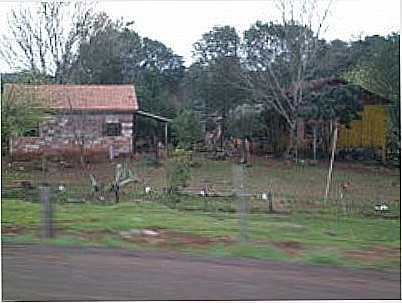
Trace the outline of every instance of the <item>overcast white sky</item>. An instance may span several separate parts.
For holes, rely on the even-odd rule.
[[[197,1],[172,1],[168,0],[156,1],[136,1],[99,1],[96,9],[104,11],[113,18],[123,17],[125,21],[135,21],[133,28],[142,36],[146,36],[152,39],[157,39],[174,50],[174,52],[184,57],[187,66],[192,61],[191,54],[193,43],[200,38],[202,34],[208,31],[215,25],[232,25],[241,33],[257,20],[268,21],[276,19],[273,2],[268,0],[250,1],[243,0],[231,1],[215,1],[211,0]],[[400,31],[400,0],[334,0],[328,21],[329,27],[324,37],[329,40],[337,38],[348,41],[360,34],[367,35],[379,34],[385,35],[395,31]],[[0,2],[0,36],[7,30],[6,23],[6,17],[12,6],[18,5],[18,1],[13,2]],[[6,66],[0,64],[0,71],[6,72]]]

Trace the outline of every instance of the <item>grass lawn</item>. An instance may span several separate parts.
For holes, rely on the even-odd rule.
[[[61,245],[95,245],[133,249],[179,250],[199,254],[223,256],[238,256],[334,265],[396,269],[400,268],[400,219],[387,219],[377,216],[369,216],[363,211],[372,209],[376,202],[382,201],[390,205],[394,214],[400,214],[400,171],[380,167],[341,163],[335,164],[334,187],[331,193],[331,199],[324,205],[322,198],[326,169],[325,164],[317,166],[295,166],[272,160],[255,159],[253,165],[247,169],[245,182],[247,191],[255,193],[271,188],[274,194],[274,208],[282,211],[276,214],[266,214],[266,207],[260,200],[250,199],[246,221],[247,241],[239,241],[239,220],[236,201],[231,198],[211,198],[181,197],[175,209],[170,208],[165,195],[146,196],[139,185],[127,189],[121,203],[56,203],[55,210],[56,239],[40,240],[40,222],[41,210],[36,197],[22,199],[13,197],[2,198],[2,238],[4,242],[31,243],[51,243]],[[232,162],[203,162],[193,169],[193,177],[188,188],[198,189],[205,182],[213,184],[218,191],[232,191]],[[132,162],[133,169],[145,182],[155,189],[164,185],[164,167],[150,168],[138,162]],[[51,179],[55,185],[61,182],[73,191],[89,181],[85,178],[73,177],[74,170],[70,169],[54,173]],[[17,179],[37,179],[41,174],[36,169],[3,171],[3,185]],[[338,198],[338,185],[346,181],[350,182],[351,187],[341,202]],[[143,229],[150,229],[160,234],[156,236],[139,236],[134,233]],[[96,173],[108,180],[107,163]],[[354,212],[344,212],[345,205],[353,205]],[[132,234],[122,233],[133,230]],[[111,163],[109,169],[114,169]]]

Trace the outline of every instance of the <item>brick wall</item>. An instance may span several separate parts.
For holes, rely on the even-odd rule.
[[[83,141],[83,145],[84,154],[89,157],[102,155],[107,158],[112,147],[115,154],[119,154],[130,153],[132,148],[132,114],[91,114],[57,114],[51,117],[39,126],[39,137],[22,137],[14,138],[11,142],[11,153],[14,158],[33,158],[38,157],[44,154],[52,156],[64,156],[68,157],[79,156],[81,153],[81,144]],[[122,131],[121,136],[105,136],[104,131],[104,127],[106,123],[118,123],[122,124]]]

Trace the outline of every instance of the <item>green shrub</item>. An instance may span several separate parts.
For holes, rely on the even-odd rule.
[[[169,193],[175,192],[181,187],[186,187],[188,182],[191,177],[191,173],[190,168],[191,162],[187,156],[187,152],[180,154],[175,153],[174,156],[166,162],[166,174],[168,189]]]
[[[187,150],[191,150],[194,144],[201,139],[201,132],[200,119],[197,113],[189,109],[183,109],[178,112],[177,117],[173,121],[173,130],[175,134],[178,141],[178,145],[183,148]]]

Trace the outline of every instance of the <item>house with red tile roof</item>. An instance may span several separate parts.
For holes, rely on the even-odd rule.
[[[34,125],[22,136],[13,138],[10,144],[10,154],[15,158],[31,158],[44,155],[51,156],[62,156],[71,157],[81,155],[92,156],[99,155],[104,158],[121,154],[130,154],[133,150],[133,140],[135,132],[135,115],[139,108],[135,91],[134,85],[63,85],[59,84],[43,85],[32,85],[6,84],[4,88],[4,94],[10,94],[15,102],[22,98],[32,98],[32,104],[41,108],[48,114],[46,119],[38,125]]]

